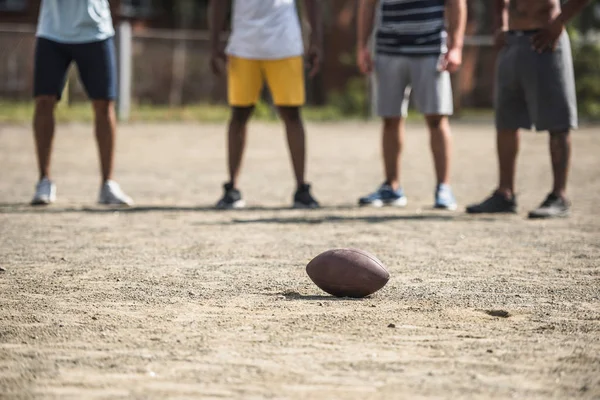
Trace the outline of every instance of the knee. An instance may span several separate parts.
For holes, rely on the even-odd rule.
[[[426,121],[427,125],[431,132],[432,131],[439,131],[442,127],[447,118],[448,117],[435,115],[433,116],[426,116]]]
[[[297,125],[302,123],[301,115],[299,107],[281,107],[279,109],[281,117],[286,125]]]
[[[566,131],[550,131],[549,133],[551,141],[552,140],[565,140],[568,136],[569,138],[569,132],[568,130]]]
[[[53,113],[57,100],[55,96],[39,96],[35,98],[35,105],[37,113]]]
[[[384,118],[383,121],[384,130],[385,132],[396,131],[400,128],[401,118]]]
[[[96,118],[109,118],[114,109],[114,102],[109,100],[93,100],[93,107]]]
[[[243,128],[247,123],[249,119],[253,109],[253,107],[233,107],[230,120],[230,126],[237,128]]]

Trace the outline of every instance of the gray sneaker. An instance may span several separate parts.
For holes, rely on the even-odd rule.
[[[48,178],[44,177],[37,183],[35,193],[30,205],[48,205],[56,201],[56,185],[49,180]]]
[[[132,206],[134,203],[130,197],[124,193],[117,182],[110,180],[108,180],[102,184],[98,199],[98,203],[104,205],[127,206]]]
[[[436,186],[435,197],[434,208],[439,209],[451,210],[453,211],[457,209],[457,204],[451,188],[448,184],[440,184]]]
[[[566,217],[570,215],[570,202],[566,199],[562,197],[558,196],[553,193],[550,193],[541,205],[536,209],[531,211],[528,216],[529,218],[534,219],[549,218]]]

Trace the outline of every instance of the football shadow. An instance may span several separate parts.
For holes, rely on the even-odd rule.
[[[369,298],[368,296],[364,298],[338,297],[331,295],[304,295],[294,291],[286,291],[284,292],[276,293],[275,296],[284,296],[286,300],[293,300],[316,301],[361,301]]]

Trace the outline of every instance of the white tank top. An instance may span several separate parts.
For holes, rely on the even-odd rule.
[[[254,59],[279,59],[300,56],[304,53],[300,24],[296,8],[295,0],[233,0],[232,31],[226,51],[227,54],[243,58]]]

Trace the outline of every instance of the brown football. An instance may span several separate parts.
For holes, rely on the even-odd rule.
[[[363,250],[348,248],[334,249],[323,252],[310,261],[306,267],[306,271],[311,280],[324,291],[334,296],[361,298],[374,293],[383,287],[389,280],[389,273],[381,261],[371,254]]]

